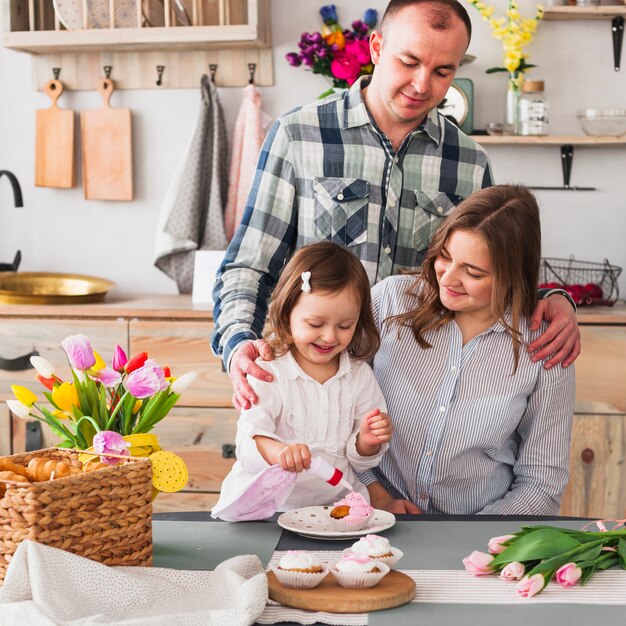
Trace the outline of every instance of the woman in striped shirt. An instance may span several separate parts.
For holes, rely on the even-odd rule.
[[[523,186],[499,185],[478,191],[463,202],[443,224],[434,237],[419,276],[393,276],[376,285],[372,292],[374,315],[381,334],[381,347],[372,363],[394,424],[394,439],[378,467],[359,476],[367,486],[373,506],[399,513],[468,514],[555,514],[559,510],[561,494],[568,480],[570,430],[575,396],[574,367],[544,369],[542,361],[533,362],[525,347],[544,330],[545,325],[533,331],[527,326],[536,304],[541,248],[539,210],[533,194]]]

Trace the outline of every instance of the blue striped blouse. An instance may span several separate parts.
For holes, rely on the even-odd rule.
[[[381,348],[374,359],[373,368],[383,392],[394,427],[390,448],[377,468],[358,475],[366,485],[378,479],[394,497],[412,501],[426,514],[557,514],[559,509],[561,494],[568,480],[570,435],[575,393],[574,367],[545,369],[542,362],[532,363],[524,347],[520,348],[518,369],[513,375],[514,359],[511,337],[499,322],[463,345],[460,329],[454,321],[424,336],[433,348],[421,349],[409,328],[381,324],[387,318],[415,307],[414,297],[405,293],[413,280],[413,276],[393,276],[376,285],[372,292],[375,317],[382,336]],[[544,329],[529,332],[523,319],[520,330],[527,344]]]

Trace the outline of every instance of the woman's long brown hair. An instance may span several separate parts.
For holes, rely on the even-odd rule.
[[[512,337],[514,354],[514,372],[517,368],[521,342],[520,323],[521,317],[530,317],[536,306],[541,250],[541,238],[539,210],[535,197],[526,187],[517,185],[499,185],[480,190],[462,202],[456,210],[446,219],[433,238],[419,273],[407,292],[415,297],[415,307],[406,313],[390,317],[385,321],[410,327],[421,348],[432,347],[424,338],[426,332],[437,329],[454,319],[455,314],[443,305],[439,296],[439,286],[434,267],[435,261],[454,231],[463,230],[480,235],[487,245],[493,270],[493,288],[491,298],[491,309],[494,315]],[[505,314],[511,308],[511,324],[505,320]]]

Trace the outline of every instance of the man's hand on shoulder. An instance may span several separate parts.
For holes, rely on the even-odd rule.
[[[265,361],[271,361],[274,357],[272,350],[265,340],[258,339],[253,341],[247,341],[237,348],[230,360],[229,375],[234,392],[232,398],[233,406],[239,411],[248,409],[259,400],[247,380],[247,375],[268,382],[273,382],[273,376],[254,362],[259,357]]]
[[[560,363],[564,367],[571,365],[579,355],[581,350],[581,337],[576,318],[576,313],[570,302],[563,295],[554,294],[540,300],[529,322],[530,329],[535,330],[539,328],[542,320],[548,321],[549,325],[545,332],[528,346],[528,350],[532,357],[533,362],[546,359],[551,355],[550,359],[543,364],[547,370]]]

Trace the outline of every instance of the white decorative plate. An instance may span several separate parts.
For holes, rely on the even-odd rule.
[[[305,537],[336,540],[341,540],[380,532],[393,526],[396,521],[394,514],[379,509],[375,509],[367,527],[358,531],[339,531],[333,528],[329,520],[329,512],[332,506],[312,506],[292,510],[282,513],[276,522],[283,528],[289,530]]]

